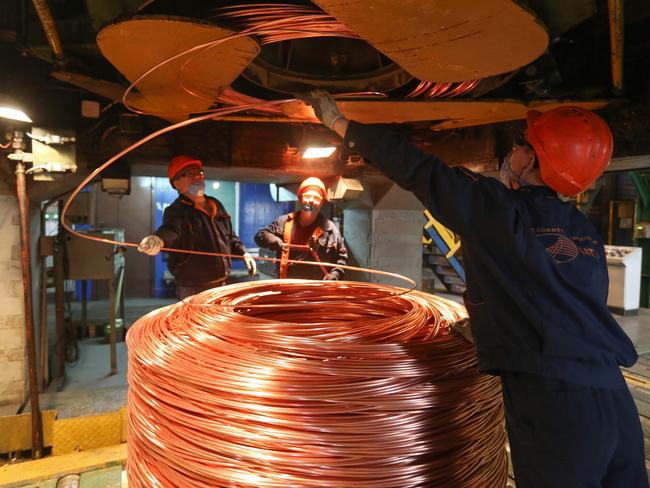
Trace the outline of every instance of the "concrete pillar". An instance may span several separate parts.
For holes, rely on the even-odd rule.
[[[403,190],[396,185],[392,185],[372,202],[372,207],[367,207],[362,204],[364,199],[344,209],[344,237],[351,256],[351,263],[365,268],[369,268],[401,274],[414,280],[421,289],[422,269],[422,246],[423,206],[411,193]],[[403,287],[408,285],[404,280],[395,280],[369,274],[351,273],[349,278],[378,283],[391,284]]]

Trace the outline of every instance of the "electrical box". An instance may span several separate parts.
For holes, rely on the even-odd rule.
[[[67,274],[67,279],[79,280],[88,279],[92,280],[99,279],[113,279],[117,270],[124,265],[124,256],[120,253],[114,253],[115,246],[91,240],[84,239],[74,236],[68,236],[69,240],[66,242],[68,259]],[[85,233],[93,236],[120,242],[124,242],[124,229],[97,229]]]
[[[77,168],[76,161],[76,148],[75,146],[76,138],[73,130],[68,130],[58,129],[54,132],[43,128],[33,127],[28,134],[32,141],[33,167],[29,170],[34,173],[34,180],[39,181],[51,181],[67,172],[76,172]]]
[[[608,306],[612,312],[624,315],[629,315],[638,313],[640,298],[641,276],[642,248],[637,247],[615,246],[605,246],[605,251],[607,262],[609,277],[609,281]]]

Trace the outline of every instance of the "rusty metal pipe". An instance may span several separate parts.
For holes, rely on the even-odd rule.
[[[610,46],[611,52],[612,80],[614,89],[620,92],[623,88],[623,62],[624,40],[624,25],[623,0],[608,0],[609,19],[610,29]]]
[[[38,393],[38,381],[36,359],[36,350],[33,319],[31,268],[30,237],[28,217],[28,199],[26,189],[25,166],[20,160],[15,169],[17,196],[19,212],[21,247],[21,260],[23,279],[25,326],[26,339],[28,352],[28,365],[32,427],[32,456],[37,459],[42,456],[43,442],[42,421]]]
[[[58,63],[63,64],[64,60],[64,55],[62,45],[48,5],[47,0],[33,0],[34,7],[42,25],[44,32],[51,47]]]

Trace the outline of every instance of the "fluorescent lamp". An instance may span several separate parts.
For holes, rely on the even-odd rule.
[[[0,105],[0,117],[13,120],[31,123],[33,121],[21,110],[8,106],[4,105]]]
[[[19,105],[10,97],[1,93],[0,94],[0,117],[18,121],[31,123],[32,121],[19,107]]]
[[[305,150],[302,157],[304,159],[323,158],[331,156],[335,151],[337,147],[331,146],[325,147],[310,147]]]

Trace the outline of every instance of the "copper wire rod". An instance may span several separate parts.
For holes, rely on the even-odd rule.
[[[136,487],[273,487],[301,486],[402,488],[408,486],[480,488],[506,486],[505,438],[499,379],[478,374],[474,348],[448,329],[449,324],[465,316],[462,306],[421,292],[376,301],[394,291],[392,287],[355,282],[317,283],[304,280],[276,280],[238,284],[207,291],[188,300],[153,312],[140,319],[128,332],[129,368],[129,485]],[[273,310],[250,307],[260,302],[277,307]],[[293,300],[300,301],[302,312],[286,306]],[[368,299],[364,304],[347,300],[360,295]]]
[[[344,282],[281,281],[248,283],[212,290],[143,317],[128,334],[130,365],[129,428],[129,477],[133,486],[248,486],[252,487],[299,486],[367,486],[371,487],[436,486],[481,487],[505,484],[504,438],[498,380],[478,375],[475,356],[463,339],[447,333],[448,324],[464,315],[461,306],[439,303],[432,297],[402,288]],[[98,168],[71,194],[62,213],[63,225],[76,236],[89,238],[70,229],[64,221],[67,208],[81,188],[114,161],[159,135],[184,126],[242,111],[274,106],[286,100],[207,110],[204,114],[154,132],[119,153]],[[146,76],[166,63],[224,42],[226,38],[189,49],[149,69],[128,88],[123,99]],[[349,270],[372,272],[399,279],[397,274],[347,266]],[[222,256],[218,253],[164,249],[173,252]],[[100,242],[123,244],[95,237]]]
[[[140,75],[125,91],[122,98],[123,104],[133,112],[145,115],[166,116],[186,115],[186,112],[154,112],[137,109],[128,103],[128,97],[131,92],[142,80],[161,67],[186,56],[189,58],[178,69],[177,83],[181,89],[193,96],[219,102],[211,95],[201,93],[197,90],[186,86],[182,80],[182,72],[196,56],[227,41],[241,37],[253,36],[261,39],[262,44],[309,37],[333,36],[358,38],[358,36],[350,31],[342,24],[332,17],[316,9],[300,8],[296,10],[295,6],[287,5],[283,9],[279,9],[275,6],[269,7],[262,3],[276,12],[269,16],[270,20],[258,15],[265,10],[258,5],[251,9],[250,16],[253,20],[246,24],[244,30],[217,40],[197,45],[179,53],[153,66]],[[222,9],[223,15],[235,18],[246,15],[240,11],[237,15],[232,13],[232,9],[245,9],[249,6],[240,6]],[[447,84],[435,83],[427,96],[431,96]],[[216,112],[220,109],[210,109],[203,113]],[[263,103],[260,107],[268,108]],[[297,11],[304,15],[296,15]]]

